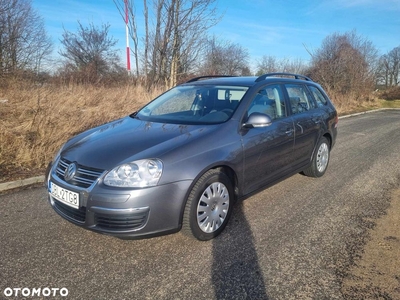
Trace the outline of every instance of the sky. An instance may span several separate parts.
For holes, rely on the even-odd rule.
[[[217,9],[221,17],[220,22],[209,30],[211,34],[222,40],[238,44],[247,49],[250,56],[250,62],[253,67],[264,55],[273,56],[279,59],[300,59],[306,62],[310,59],[309,51],[313,52],[320,47],[324,38],[333,33],[343,33],[355,30],[357,34],[371,41],[382,56],[394,48],[400,46],[400,0],[247,0],[217,0]],[[97,25],[110,24],[110,33],[118,42],[117,46],[121,51],[122,61],[126,60],[125,24],[116,7],[113,0],[32,0],[32,6],[44,18],[46,29],[54,43],[54,57],[60,48],[60,41],[64,28],[69,31],[75,32],[79,21],[84,25],[91,23]],[[144,34],[143,1],[135,0],[139,36]]]

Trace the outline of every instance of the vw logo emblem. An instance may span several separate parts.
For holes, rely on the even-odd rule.
[[[65,170],[64,175],[64,179],[67,181],[71,180],[75,175],[77,171],[77,167],[76,163],[71,163]]]

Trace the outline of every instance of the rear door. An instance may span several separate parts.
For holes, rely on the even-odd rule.
[[[310,161],[315,145],[320,137],[321,119],[321,114],[309,92],[305,85],[301,84],[285,84],[285,89],[289,100],[291,113],[292,115],[294,126],[294,148],[293,152],[294,168],[299,168],[306,164]]]

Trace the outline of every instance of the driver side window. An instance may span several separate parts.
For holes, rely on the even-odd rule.
[[[273,120],[276,119],[281,118],[286,116],[286,112],[284,99],[282,91],[280,85],[270,85],[263,88],[258,91],[251,104],[247,112],[248,117],[255,112],[266,114]]]

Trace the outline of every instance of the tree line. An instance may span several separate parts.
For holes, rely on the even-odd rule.
[[[32,7],[30,1],[20,0],[0,0],[0,76],[3,77],[9,74],[13,74],[25,70],[38,71],[43,60],[51,54],[53,45],[50,38],[46,32],[43,19]]]
[[[301,73],[309,76],[319,82],[328,90],[357,99],[365,96],[377,87],[386,88],[400,85],[400,46],[381,56],[372,42],[353,31],[328,35],[322,42],[321,47],[313,51],[306,49],[310,56],[310,63],[297,59],[277,58],[266,54],[256,64],[256,70],[251,70],[248,50],[239,44],[210,35],[208,30],[219,22],[223,16],[218,13],[216,0],[143,0],[143,15],[137,11],[133,1],[123,0],[113,0],[116,9],[121,14],[121,23],[125,17],[125,4],[128,4],[130,40],[134,43],[131,49],[134,65],[132,75],[128,75],[119,56],[119,51],[116,47],[117,41],[109,34],[110,24],[104,24],[97,26],[92,23],[86,26],[77,21],[77,28],[74,32],[64,29],[63,34],[59,37],[62,49],[57,52],[63,59],[63,63],[50,76],[80,83],[102,83],[134,78],[136,82],[149,86],[158,85],[170,87],[191,77],[199,75],[246,75],[279,72]],[[21,73],[40,74],[42,65],[51,54],[54,47],[46,31],[42,17],[34,10],[30,0],[0,0],[0,77],[14,76]],[[138,28],[144,29],[144,37],[138,37]]]

